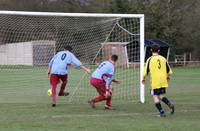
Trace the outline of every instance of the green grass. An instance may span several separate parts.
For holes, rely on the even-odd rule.
[[[173,70],[174,74],[170,83],[170,87],[167,91],[167,95],[175,104],[176,108],[176,112],[174,116],[169,115],[165,118],[156,117],[157,111],[154,106],[151,97],[148,93],[148,88],[146,91],[146,103],[142,104],[131,101],[131,97],[122,96],[120,97],[114,96],[113,105],[117,110],[103,110],[103,103],[98,104],[97,109],[93,109],[84,101],[91,97],[95,91],[89,86],[87,91],[85,88],[86,93],[81,95],[85,95],[84,100],[75,97],[75,101],[71,103],[67,102],[70,97],[62,97],[58,98],[58,103],[56,108],[52,108],[49,99],[46,94],[48,88],[50,88],[46,74],[46,67],[37,67],[35,68],[29,67],[25,68],[0,68],[0,131],[56,131],[108,131],[200,131],[200,126],[199,122],[200,118],[200,90],[199,86],[200,82],[200,68],[174,68]],[[71,75],[69,79],[74,81],[68,84],[69,92],[73,92],[75,87],[84,72],[71,70]],[[163,106],[167,112],[169,110],[163,103]],[[124,90],[126,90],[126,85],[122,83]],[[88,76],[87,76],[82,79],[88,79]],[[77,97],[79,94],[75,94]]]

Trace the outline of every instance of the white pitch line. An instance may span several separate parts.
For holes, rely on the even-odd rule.
[[[157,112],[152,112],[148,113],[123,113],[107,114],[74,114],[62,115],[46,116],[42,116],[42,118],[65,118],[80,117],[122,117],[133,116],[148,115],[156,115],[159,113]],[[179,113],[184,112],[182,113],[189,112],[200,112],[200,110],[178,110],[180,111],[176,111],[175,113],[177,112]]]

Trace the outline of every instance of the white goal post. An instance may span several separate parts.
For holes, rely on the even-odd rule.
[[[3,62],[0,62],[0,69],[14,68],[17,66],[32,66],[38,70],[45,72],[45,68],[42,67],[47,65],[47,61],[52,57],[52,54],[62,49],[67,43],[73,47],[75,55],[87,66],[91,67],[93,70],[102,61],[107,59],[109,54],[115,54],[119,55],[119,59],[116,77],[122,80],[122,84],[116,86],[116,94],[114,98],[119,99],[123,99],[132,98],[131,94],[137,95],[141,103],[145,103],[145,91],[144,86],[141,82],[143,77],[144,61],[144,14],[109,14],[87,13],[64,13],[42,12],[11,11],[0,11],[0,34],[2,38],[0,38],[0,57]],[[95,92],[89,90],[90,86],[88,82],[84,82],[84,80],[90,78],[80,71],[77,71],[72,69],[69,80],[68,86],[71,93],[70,99],[87,97],[94,96]],[[29,79],[36,79],[26,73],[24,80]],[[44,85],[45,91],[50,85]],[[15,54],[11,57],[9,56],[11,52]],[[77,78],[76,74],[82,77]]]

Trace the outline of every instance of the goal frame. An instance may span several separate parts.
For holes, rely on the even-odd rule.
[[[112,14],[94,13],[68,13],[50,12],[36,12],[18,11],[0,11],[0,14],[7,15],[15,15],[32,16],[62,16],[79,17],[112,17],[135,18],[139,18],[140,20],[140,102],[143,103],[145,102],[145,89],[143,84],[142,83],[143,76],[144,64],[144,31],[144,14]]]

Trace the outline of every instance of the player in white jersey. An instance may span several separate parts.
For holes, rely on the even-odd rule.
[[[119,81],[118,81],[113,78],[115,73],[115,65],[118,59],[118,56],[116,55],[112,55],[110,59],[110,60],[102,62],[98,67],[92,74],[92,76],[90,80],[91,85],[96,89],[99,94],[100,95],[96,97],[88,101],[88,102],[93,108],[95,107],[95,103],[100,102],[106,100],[105,110],[106,109],[111,109],[111,103],[112,93],[112,89],[111,84],[112,82],[119,83]]]
[[[56,89],[57,85],[60,81],[61,80],[62,82],[58,96],[66,96],[70,93],[66,92],[64,92],[66,84],[67,84],[68,72],[68,65],[72,65],[71,64],[79,68],[80,69],[82,69],[89,73],[91,72],[90,69],[89,69],[82,65],[82,64],[71,51],[72,51],[72,47],[70,46],[66,46],[63,51],[58,52],[51,60],[49,63],[48,74],[48,75],[50,78],[50,83],[52,87],[52,95],[51,99],[52,103],[52,107],[55,107],[56,105],[56,97],[57,97],[56,93]]]

